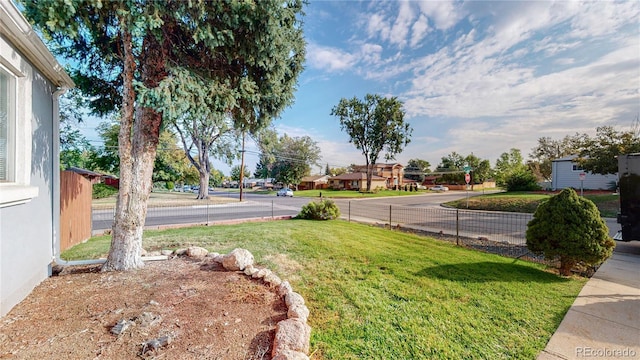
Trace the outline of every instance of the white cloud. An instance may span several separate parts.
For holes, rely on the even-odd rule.
[[[383,50],[382,46],[377,44],[365,43],[360,46],[358,58],[364,63],[367,64],[379,65],[381,58],[381,54]]]
[[[310,42],[307,46],[307,60],[312,67],[332,72],[347,70],[355,65],[358,59],[355,56],[340,49],[332,47],[318,45]]]
[[[410,45],[412,47],[416,47],[422,40],[426,36],[430,29],[428,22],[428,19],[423,13],[412,26]]]
[[[382,14],[377,13],[375,14],[371,14],[368,19],[367,24],[367,29],[369,37],[373,37],[374,36],[379,35],[382,40],[388,40],[390,36],[391,30],[390,26]]]
[[[441,30],[446,30],[452,27],[465,17],[465,13],[461,8],[457,7],[453,1],[420,1],[419,3],[420,10],[431,19],[436,29]]]
[[[640,39],[637,20],[640,16],[640,2],[471,2],[463,4],[448,2],[428,1],[424,2],[403,2],[395,7],[396,17],[388,8],[368,17],[366,35],[358,41],[358,33],[353,36],[358,46],[352,54],[356,58],[353,71],[381,85],[380,92],[388,91],[390,84],[402,91],[394,93],[404,101],[408,119],[420,119],[420,134],[430,131],[425,122],[445,121],[440,130],[451,128],[447,134],[413,142],[400,159],[425,158],[435,166],[440,157],[454,151],[465,154],[473,153],[494,162],[498,155],[512,147],[520,148],[526,157],[540,136],[558,138],[578,132],[594,133],[596,126],[614,123],[635,116],[640,109]],[[328,141],[327,146],[334,150],[332,157],[347,149]],[[432,40],[441,34],[444,39],[435,46],[424,39]],[[457,27],[466,14],[470,27]],[[381,41],[370,41],[377,36]],[[396,52],[390,57],[391,48]],[[417,6],[421,13],[414,12]]]
[[[411,3],[406,1],[401,1],[403,2],[399,2],[400,6],[399,13],[397,17],[391,30],[389,39],[391,43],[399,46],[399,48],[403,48],[407,41],[407,37],[409,33],[415,15],[413,11]]]
[[[571,24],[573,29],[572,36],[581,37],[587,37],[600,36],[614,33],[623,26],[630,25],[638,27],[638,19],[640,16],[640,4],[636,1],[611,2],[609,1],[598,1],[594,2],[582,2],[576,9],[580,15],[572,18]]]

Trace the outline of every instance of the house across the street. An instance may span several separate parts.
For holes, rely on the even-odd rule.
[[[377,163],[372,165],[372,173],[373,175],[387,179],[385,187],[392,188],[403,185],[404,173],[404,166],[398,163]],[[367,165],[354,165],[353,168],[353,172],[356,173],[361,172],[366,174],[367,170]]]
[[[600,190],[610,189],[612,183],[616,183],[618,179],[618,174],[612,174],[602,175],[584,171],[576,161],[577,155],[572,155],[552,160],[552,190],[559,190],[567,188],[581,189]]]
[[[302,178],[298,187],[298,190],[309,190],[324,189],[328,187],[329,180],[330,176],[328,175],[313,175],[311,176],[307,176]]]
[[[366,173],[360,172],[355,173],[348,173],[329,178],[329,188],[336,190],[351,190],[362,191],[366,190],[366,186],[367,178]],[[379,188],[387,189],[387,178],[374,175],[372,175],[371,184],[371,191]]]

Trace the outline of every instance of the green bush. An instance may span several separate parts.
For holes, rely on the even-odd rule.
[[[505,186],[507,191],[531,191],[540,190],[541,188],[537,183],[537,179],[533,173],[529,171],[523,171],[510,174],[505,180]]]
[[[528,249],[539,255],[543,254],[547,259],[560,259],[560,275],[569,276],[572,268],[581,261],[586,265],[598,265],[611,256],[615,243],[608,234],[608,228],[595,204],[586,198],[578,196],[574,189],[564,189],[561,193],[540,204],[536,210],[532,219],[528,224],[526,235],[526,244]]]
[[[165,185],[166,189],[170,191],[174,190],[175,185],[173,181],[167,181]]]
[[[109,197],[117,193],[118,191],[119,190],[111,186],[100,183],[96,184],[94,184],[92,188],[92,197],[93,199],[97,199]]]
[[[327,199],[317,202],[311,202],[303,206],[300,213],[295,217],[299,219],[316,220],[332,220],[338,218],[340,215],[340,211],[337,205],[331,200]]]

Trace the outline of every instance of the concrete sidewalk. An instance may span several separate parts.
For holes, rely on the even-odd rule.
[[[537,360],[580,359],[640,359],[640,242],[635,241],[628,243],[618,242],[614,255],[602,265],[584,287],[545,348],[538,356]]]

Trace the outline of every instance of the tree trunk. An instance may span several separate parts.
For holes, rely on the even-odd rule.
[[[243,200],[244,178],[244,174],[245,146],[245,133],[243,130],[242,137],[242,147],[240,171],[239,180],[239,191],[240,189],[239,197],[239,201],[242,202]]]
[[[371,185],[372,179],[373,167],[369,160],[367,160],[366,164],[367,168],[366,179],[366,191],[369,192],[371,191]]]
[[[123,24],[123,45],[125,59],[123,73],[123,112],[119,137],[120,167],[120,187],[116,205],[115,221],[112,230],[111,248],[106,262],[101,271],[117,271],[141,268],[145,265],[141,258],[142,238],[147,210],[147,205],[152,186],[152,176],[162,118],[161,114],[150,108],[142,108],[135,111],[135,93],[133,87],[133,77],[135,66],[132,49],[131,35]],[[141,72],[144,84],[149,88],[155,87],[166,74],[164,70],[164,57],[161,46],[153,35],[147,35],[143,41],[142,67]]]
[[[565,276],[569,276],[571,275],[571,271],[576,264],[577,263],[575,260],[571,259],[561,256],[560,261],[561,262],[559,271],[560,275]]]
[[[203,144],[199,150],[199,165],[198,169],[199,173],[199,182],[200,186],[198,194],[197,199],[202,199],[204,200],[209,199],[208,188],[209,179],[210,175],[210,163],[208,159],[208,145]]]

